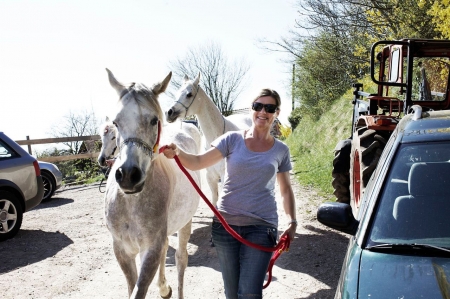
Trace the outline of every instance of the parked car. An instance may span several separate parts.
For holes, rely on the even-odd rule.
[[[361,202],[359,212],[355,217],[349,204],[336,202],[322,204],[318,209],[317,218],[320,222],[332,228],[352,235],[343,264],[335,298],[447,298],[449,291],[450,263],[450,111],[433,111],[423,112],[420,106],[414,106],[415,113],[406,115],[399,123],[388,141],[377,166],[369,181]]]
[[[49,200],[57,190],[61,187],[62,183],[62,174],[58,167],[54,164],[42,161],[38,161],[41,170],[41,174],[44,184],[44,194],[43,201]]]
[[[19,145],[2,132],[0,132],[0,242],[15,236],[21,227],[24,213],[30,210],[42,202],[44,194],[44,186],[39,165],[36,159],[30,155]]]

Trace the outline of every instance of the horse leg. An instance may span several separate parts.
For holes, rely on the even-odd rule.
[[[165,275],[165,270],[166,258],[169,245],[168,244],[168,238],[166,238],[166,243],[165,241],[163,253],[161,256],[159,268],[159,275],[157,284],[159,289],[160,296],[165,299],[171,298],[172,294],[172,290],[170,286],[167,282]]]
[[[129,297],[133,291],[135,285],[138,277],[135,259],[135,255],[131,255],[125,252],[124,248],[120,245],[121,241],[113,240],[113,247],[114,253],[119,264],[127,280],[128,292]]]
[[[184,297],[183,291],[184,283],[184,275],[188,262],[188,257],[187,246],[191,233],[192,220],[190,220],[184,227],[179,230],[177,234],[178,238],[178,247],[175,254],[176,262],[178,277],[178,298],[183,299]]]
[[[207,169],[206,178],[211,191],[211,197],[212,195],[211,201],[214,206],[215,206],[218,200],[219,186],[219,177],[213,172],[215,171],[211,169]]]
[[[211,191],[211,197],[212,195],[211,201],[214,207],[216,204],[218,200],[219,186],[219,181],[218,183],[219,178],[212,169],[207,169],[206,178]],[[214,247],[214,244],[212,240],[212,236],[211,235],[210,242],[212,247]]]
[[[152,240],[152,246],[146,249],[142,249],[140,254],[141,264],[139,274],[137,281],[130,298],[134,299],[138,299],[145,298],[149,287],[155,275],[159,265],[161,256],[163,255],[163,251],[167,236],[161,237],[155,236],[154,240]]]

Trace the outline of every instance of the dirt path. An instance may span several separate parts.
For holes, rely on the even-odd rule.
[[[22,229],[16,237],[0,244],[1,261],[0,272],[1,297],[6,299],[35,298],[127,298],[126,281],[113,254],[110,235],[105,225],[103,210],[103,194],[99,192],[99,185],[93,185],[69,188],[57,192],[52,200],[41,204],[35,209],[25,214]],[[274,266],[272,283],[264,292],[264,298],[333,298],[347,243],[348,237],[323,226],[316,221],[315,216],[317,207],[323,200],[314,191],[303,188],[293,181],[296,198],[299,223],[295,240],[291,244],[290,252],[282,254]],[[185,299],[224,298],[220,270],[214,248],[210,247],[209,239],[211,218],[213,214],[202,200],[193,221],[193,231],[189,244],[189,263],[185,276]],[[170,237],[171,243],[167,259],[167,278],[173,289],[173,298],[177,298],[176,268],[174,259],[175,237]],[[160,298],[154,281],[149,290],[147,298]],[[280,232],[285,229],[284,213],[282,213]]]

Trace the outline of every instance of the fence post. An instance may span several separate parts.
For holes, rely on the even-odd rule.
[[[30,155],[32,155],[31,144],[28,144],[28,151]],[[26,136],[26,139],[29,140],[30,140],[29,136]]]

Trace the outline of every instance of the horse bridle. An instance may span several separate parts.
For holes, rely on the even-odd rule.
[[[157,139],[154,146],[153,147],[151,146],[146,142],[140,138],[131,137],[126,139],[120,144],[119,148],[119,152],[121,152],[124,146],[131,145],[131,146],[135,146],[141,149],[144,153],[152,158],[155,153],[157,153],[159,145],[160,138],[161,132],[161,123],[158,119],[158,132]]]
[[[188,110],[193,103],[198,93],[200,87],[200,83],[199,85],[198,83],[196,93],[190,104],[187,106],[180,102],[179,100],[175,102],[179,104],[185,108],[185,117],[186,119]],[[225,119],[223,115],[222,114],[223,122],[223,135],[225,132]]]
[[[174,102],[179,104],[185,108],[185,116],[184,118],[188,117],[187,116],[187,114],[188,110],[193,103],[195,99],[198,94],[199,88],[200,88],[200,84],[198,84],[197,87],[196,93],[191,102],[188,106],[185,105],[179,101]]]

